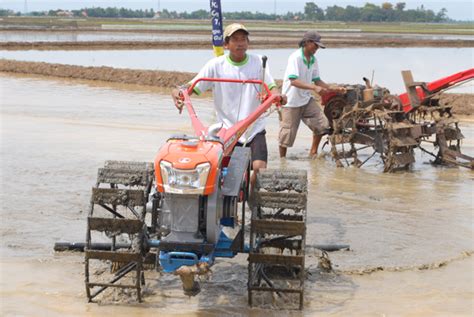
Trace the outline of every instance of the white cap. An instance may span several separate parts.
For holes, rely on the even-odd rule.
[[[249,33],[245,26],[242,24],[238,23],[234,23],[227,26],[224,31],[224,38],[229,37],[237,31],[241,30],[243,31],[248,35]]]

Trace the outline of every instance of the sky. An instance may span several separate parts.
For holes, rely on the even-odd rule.
[[[53,9],[80,9],[86,7],[123,7],[133,9],[166,9],[170,11],[176,11],[180,12],[185,11],[189,12],[201,9],[209,10],[209,0],[151,0],[147,1],[139,0],[134,1],[130,0],[121,1],[115,0],[84,0],[80,1],[74,0],[0,0],[0,8],[23,12],[25,11],[25,1],[27,11],[41,11]],[[442,7],[448,10],[447,15],[451,18],[457,20],[474,20],[474,0],[469,0],[455,1],[447,0],[442,1],[436,0],[415,1],[393,0],[366,0],[338,1],[316,0],[315,3],[320,7],[324,9],[328,6],[337,5],[344,7],[348,5],[359,6],[363,6],[367,2],[379,5],[384,2],[390,2],[394,4],[398,2],[406,2],[406,9],[415,9],[424,4],[425,9],[430,9],[437,13]],[[275,13],[275,8],[278,15],[289,11],[296,12],[303,12],[305,3],[312,0],[221,0],[222,7],[223,11],[256,11],[270,13]]]

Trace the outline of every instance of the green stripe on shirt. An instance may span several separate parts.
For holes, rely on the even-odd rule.
[[[193,86],[193,92],[197,94],[197,95],[201,95],[202,91],[201,93],[200,89],[195,86],[194,88]],[[192,80],[191,82],[190,80],[187,84],[187,85],[192,86],[193,84]]]
[[[195,86],[194,88],[193,86],[193,93],[194,91],[197,95],[201,95],[201,93],[200,89]]]
[[[226,59],[231,65],[236,66],[241,66],[245,65],[248,61],[249,59],[249,55],[248,57],[247,53],[243,61],[239,62],[236,62],[231,59],[230,55],[226,55]]]
[[[296,75],[290,75],[289,74],[288,79],[296,79],[299,77]]]
[[[315,77],[317,78],[313,78],[312,81],[315,82],[321,80],[320,77]]]

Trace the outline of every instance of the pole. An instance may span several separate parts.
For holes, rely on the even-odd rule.
[[[84,252],[84,249],[86,245],[86,243],[82,242],[56,242],[54,245],[54,251],[58,252],[69,251],[75,251]],[[91,249],[93,250],[97,250],[110,251],[112,247],[112,243],[92,243],[91,245]],[[132,247],[130,246],[132,245],[125,243],[121,243],[123,244],[117,244],[115,245],[115,249],[124,249]]]

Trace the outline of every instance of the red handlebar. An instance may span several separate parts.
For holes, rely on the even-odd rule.
[[[212,78],[200,78],[193,82],[193,83],[187,90],[188,94],[192,93],[194,88],[198,82],[202,81],[219,82],[235,83],[250,84],[255,84],[262,85],[265,89],[267,95],[271,95],[271,93],[266,83],[262,82],[262,80],[246,80],[232,79]]]
[[[263,114],[266,110],[270,108],[273,103],[280,107],[281,95],[273,95],[266,84],[260,80],[245,80],[229,79],[207,78],[198,78],[191,86],[186,89],[181,89],[180,94],[191,118],[192,124],[196,134],[201,139],[205,138],[207,134],[207,127],[202,124],[198,118],[191,103],[190,96],[196,84],[201,81],[224,82],[230,83],[253,84],[257,84],[263,86],[266,92],[266,97],[253,113],[238,122],[234,126],[227,128],[222,128],[218,134],[224,145],[224,150],[226,153],[230,151],[237,142],[239,138],[249,126]]]

